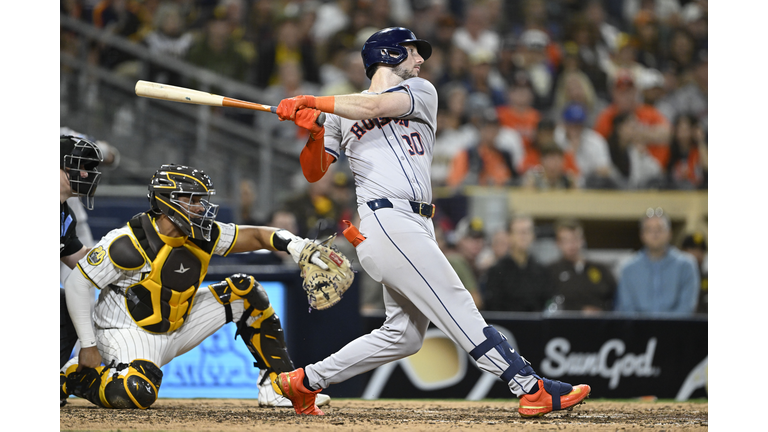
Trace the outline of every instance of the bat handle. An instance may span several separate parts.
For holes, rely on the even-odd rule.
[[[323,126],[326,119],[326,117],[325,113],[321,112],[316,121],[316,122],[319,126]],[[276,113],[277,107],[271,105],[270,110],[272,113]]]

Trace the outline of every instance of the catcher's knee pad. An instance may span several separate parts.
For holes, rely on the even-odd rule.
[[[121,409],[134,408],[146,409],[156,401],[163,374],[159,367],[147,360],[135,360],[128,364],[121,363],[116,366],[102,366],[95,368],[86,368],[80,372],[75,372],[77,365],[73,365],[67,370],[66,393],[84,398],[101,407]]]
[[[509,365],[499,377],[506,383],[510,383],[516,375],[530,376],[535,374],[534,370],[527,361],[514,350],[507,340],[506,337],[493,327],[489,325],[482,330],[487,339],[475,347],[469,354],[477,361],[489,351],[494,348]]]
[[[219,302],[227,308],[227,321],[233,320],[229,306],[234,300],[244,299],[245,310],[237,324],[238,329],[236,335],[241,335],[246,345],[256,360],[255,366],[260,368],[279,373],[293,370],[294,366],[288,354],[280,321],[270,304],[268,296],[262,285],[257,282],[254,277],[243,273],[232,275],[223,281],[209,286]]]

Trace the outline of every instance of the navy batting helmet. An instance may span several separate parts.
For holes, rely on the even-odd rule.
[[[379,31],[370,36],[363,46],[361,53],[368,78],[371,79],[375,71],[375,64],[382,63],[395,66],[407,58],[407,50],[401,45],[407,43],[411,43],[415,44],[419,53],[425,61],[431,56],[432,48],[430,44],[426,40],[417,39],[413,32],[408,29],[401,27],[391,27]]]

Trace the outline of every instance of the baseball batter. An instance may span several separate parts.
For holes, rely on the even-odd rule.
[[[314,402],[314,394],[334,383],[338,383],[387,363],[416,353],[422,345],[429,322],[433,323],[474,358],[481,369],[499,376],[520,399],[518,411],[523,416],[540,416],[552,411],[569,408],[583,401],[592,389],[587,385],[574,386],[540,377],[495,328],[487,324],[438,245],[435,239],[430,171],[435,135],[438,98],[436,89],[431,83],[418,77],[421,64],[430,57],[432,49],[428,42],[416,38],[410,30],[398,27],[381,30],[370,37],[362,48],[362,55],[371,86],[360,94],[321,97],[299,96],[281,101],[276,112],[282,120],[291,120],[310,131],[310,137],[301,155],[302,168],[307,181],[316,182],[343,151],[347,157],[355,180],[360,220],[359,235],[352,228],[344,235],[355,243],[361,265],[370,276],[383,284],[386,319],[382,327],[353,341],[324,360],[278,376],[278,386],[291,399],[298,414],[323,415]],[[313,124],[320,112],[328,113],[324,128]]]
[[[79,355],[63,366],[62,400],[71,395],[85,398],[99,406],[109,408],[148,408],[157,398],[162,379],[161,367],[176,357],[194,348],[228,322],[235,322],[240,336],[256,360],[256,366],[262,369],[259,384],[259,405],[291,406],[291,402],[276,393],[271,382],[278,373],[295,369],[286,349],[281,325],[262,286],[250,275],[236,274],[207,288],[197,289],[206,276],[208,264],[212,256],[265,249],[287,251],[298,261],[302,248],[311,241],[272,227],[239,226],[215,221],[218,206],[210,202],[215,191],[211,179],[203,171],[190,167],[170,164],[161,166],[151,179],[148,196],[152,210],[134,216],[125,226],[110,231],[77,264],[77,268],[65,282],[66,302],[81,344]],[[89,289],[92,285],[101,290],[91,317]],[[320,403],[329,403],[325,395]]]

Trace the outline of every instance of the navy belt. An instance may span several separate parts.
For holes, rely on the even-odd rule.
[[[413,212],[422,216],[429,218],[434,217],[435,211],[435,206],[434,204],[419,202],[409,201]],[[366,203],[371,210],[375,211],[382,208],[393,208],[392,202],[386,198],[373,200]]]

